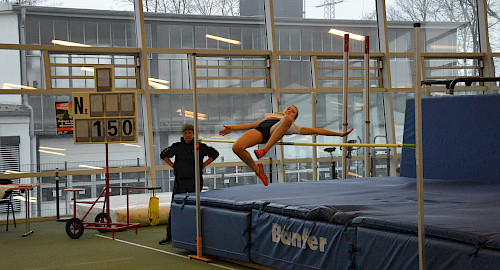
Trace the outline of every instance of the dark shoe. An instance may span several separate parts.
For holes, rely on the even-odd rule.
[[[258,159],[262,158],[267,152],[265,149],[257,149],[259,150],[254,150],[254,152],[257,158]]]
[[[269,185],[268,184],[268,179],[266,175],[264,173],[263,165],[261,164],[257,164],[259,168],[259,172],[257,173],[256,174],[259,179],[260,177],[260,179],[265,186]]]
[[[160,241],[159,242],[160,245],[167,245],[172,243],[172,239],[170,237],[166,237]]]

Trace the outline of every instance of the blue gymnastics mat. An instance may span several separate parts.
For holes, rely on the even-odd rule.
[[[449,96],[426,98],[422,99],[422,121],[424,169],[424,178],[447,179],[462,179],[479,180],[483,182],[498,183],[500,178],[500,95],[477,95],[473,96]],[[403,143],[411,144],[415,143],[415,119],[414,114],[415,104],[413,99],[407,101],[405,115],[404,137]],[[401,164],[401,176],[415,177],[415,169],[414,150],[403,148]]]
[[[278,269],[418,269],[417,204],[416,179],[411,176],[411,167],[406,165],[401,177],[381,177],[280,184],[242,186],[203,192],[201,195],[203,254],[256,263]],[[432,98],[422,100],[425,115],[429,112],[429,108],[440,107],[434,117],[424,118],[424,193],[425,205],[426,269],[500,269],[500,181],[499,176],[498,149],[488,149],[485,156],[475,156],[474,165],[490,170],[473,178],[459,157],[448,157],[440,152],[457,154],[454,148],[463,148],[481,139],[478,148],[497,148],[498,128],[500,124],[496,116],[491,116],[492,110],[498,112],[499,96],[444,98],[444,103]],[[195,194],[177,194],[172,205],[172,222],[173,246],[196,252]],[[448,138],[454,134],[458,136],[457,121],[446,121],[440,118],[449,118],[450,114],[443,112],[448,109],[457,110],[455,105],[443,105],[458,102],[464,112],[473,113],[468,107],[483,108],[473,117],[490,118],[488,127],[493,130],[484,132],[484,121],[465,121],[470,135]],[[434,139],[437,131],[429,132],[429,127],[455,131],[447,134],[445,139]],[[414,152],[403,153],[403,158],[408,164],[414,156]],[[442,155],[433,166],[425,165],[435,155]],[[405,126],[405,141],[411,131]],[[443,171],[436,171],[435,166],[442,166]],[[438,148],[434,142],[442,142]]]

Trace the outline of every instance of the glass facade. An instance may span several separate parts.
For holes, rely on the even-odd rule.
[[[307,0],[273,0],[273,14],[267,14],[264,0],[220,1],[210,9],[205,5],[156,5],[150,1],[144,7],[144,22],[136,21],[133,5],[125,2],[112,8],[104,2],[93,10],[62,0],[61,7],[13,6],[0,15],[0,23],[6,34],[0,40],[0,55],[12,68],[0,76],[0,137],[18,140],[19,153],[0,143],[2,157],[13,155],[17,160],[11,164],[1,158],[0,172],[16,181],[44,184],[33,192],[39,200],[33,210],[40,216],[55,216],[55,170],[65,171],[60,180],[63,187],[85,187],[79,198],[95,198],[106,184],[103,169],[107,164],[104,144],[75,144],[73,134],[58,134],[58,112],[55,104],[72,102],[73,93],[93,91],[95,67],[112,66],[115,90],[137,92],[137,143],[109,144],[109,166],[113,171],[110,176],[111,182],[125,186],[160,186],[163,191],[172,191],[174,172],[158,157],[162,150],[180,139],[182,124],[195,122],[193,89],[196,85],[199,138],[222,139],[217,133],[226,125],[249,123],[262,119],[264,113],[295,105],[301,114],[296,122],[299,126],[323,128],[339,132],[343,127],[343,38],[328,32],[333,29],[370,37],[370,138],[365,138],[363,93],[365,72],[363,59],[364,41],[350,40],[348,115],[347,123],[355,129],[348,139],[361,143],[402,143],[406,99],[413,97],[414,51],[414,22],[421,22],[422,79],[446,79],[465,76],[484,76],[485,57],[491,57],[492,69],[498,76],[500,59],[498,4],[488,0],[488,25],[491,54],[481,54],[479,21],[486,14],[479,14],[475,1],[461,8],[452,0],[419,13],[404,10],[405,5],[415,5],[414,1],[401,0],[387,1],[386,18],[377,18],[376,0],[335,2]],[[340,146],[333,152],[324,151],[326,147],[296,146],[275,146],[263,162],[273,182],[295,182],[334,179],[342,170]],[[221,155],[204,173],[204,186],[210,189],[258,183],[254,173],[233,152],[229,143],[211,143]],[[398,153],[373,153],[378,175],[395,175],[388,167],[397,167]],[[348,178],[364,176],[364,148],[354,148],[348,163]],[[467,90],[462,84],[456,94],[481,94],[489,92],[478,84]],[[284,138],[291,142],[313,142],[313,136],[291,135]],[[317,143],[341,143],[340,137],[316,136]],[[145,44],[139,46],[141,37],[136,30],[143,23]],[[443,94],[443,87],[430,89],[429,95]],[[234,132],[223,139],[236,140],[243,132]],[[66,203],[64,215],[70,198],[63,192],[60,199]],[[11,174],[36,173],[21,179]],[[314,158],[319,166],[316,180],[314,176]],[[387,30],[387,38],[380,41],[380,32]],[[383,52],[385,43],[389,50],[387,61]],[[388,21],[386,30],[381,23],[384,19]],[[117,195],[124,191],[112,190]]]

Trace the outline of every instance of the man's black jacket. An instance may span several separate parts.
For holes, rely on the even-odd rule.
[[[188,144],[185,142],[183,137],[181,137],[181,141],[174,143],[169,147],[164,149],[160,155],[160,157],[162,160],[166,157],[171,158],[175,156],[174,167],[174,173],[177,178],[194,178],[195,176],[194,168],[195,164],[194,155],[194,140]],[[215,149],[203,143],[199,143],[199,153],[200,163],[199,161],[200,169],[200,173],[202,174],[203,159],[207,156],[215,159],[219,156],[219,152]]]

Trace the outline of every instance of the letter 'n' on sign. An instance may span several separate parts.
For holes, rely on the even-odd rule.
[[[74,112],[73,119],[88,119],[90,116],[90,108],[89,93],[83,92],[81,93],[73,93],[73,104]]]

